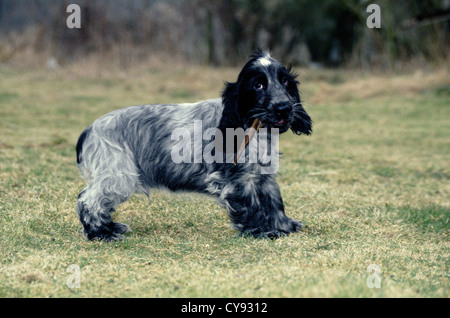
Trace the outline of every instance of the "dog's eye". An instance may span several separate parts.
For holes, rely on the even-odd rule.
[[[254,87],[256,89],[254,90],[260,91],[264,89],[264,85],[258,82],[257,82]]]
[[[283,85],[287,87],[289,84],[289,80],[285,77],[283,77],[281,81],[282,85]]]

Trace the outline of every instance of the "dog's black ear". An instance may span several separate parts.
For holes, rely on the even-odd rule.
[[[235,128],[242,127],[242,119],[240,118],[240,114],[238,108],[238,83],[227,83],[222,95],[222,101],[224,108],[223,107],[222,117],[218,128],[225,134],[226,128]]]
[[[301,101],[299,92],[297,86],[300,83],[295,79],[299,76],[292,71],[292,67],[290,65],[287,70],[292,79],[296,84],[295,88],[292,88],[290,94],[294,97],[296,102],[293,107],[293,120],[290,126],[291,129],[295,134],[300,135],[304,134],[308,135],[312,135],[312,130],[313,122],[308,113],[304,109]]]
[[[294,109],[293,111],[294,119],[292,123],[291,124],[291,129],[295,134],[300,135],[304,134],[309,135],[311,135],[313,122],[311,118],[303,108],[301,105],[297,105]]]

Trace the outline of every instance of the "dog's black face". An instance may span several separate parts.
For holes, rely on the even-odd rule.
[[[228,83],[223,95],[223,101],[225,106],[221,124],[222,128],[233,128],[242,127],[246,129],[251,126],[253,121],[257,119],[261,120],[266,128],[278,128],[280,133],[286,132],[289,128],[298,135],[305,134],[309,135],[312,131],[312,122],[310,117],[303,108],[297,86],[296,76],[291,71],[262,51],[258,51],[256,54],[252,55],[250,60],[244,67],[239,75],[237,83]]]

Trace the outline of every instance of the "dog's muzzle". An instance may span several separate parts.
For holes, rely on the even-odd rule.
[[[283,131],[288,129],[289,124],[291,120],[292,114],[292,106],[288,103],[280,103],[273,106],[274,114],[275,115],[270,125],[275,128],[278,128]]]

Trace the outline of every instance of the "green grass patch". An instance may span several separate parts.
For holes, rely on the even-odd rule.
[[[12,92],[0,92],[0,102],[9,102],[19,97],[20,96],[16,93]]]
[[[392,209],[395,214],[418,229],[425,232],[425,233],[430,232],[444,235],[448,234],[450,214],[450,209],[447,207],[435,206],[431,206],[427,207],[425,206],[420,208],[402,207]]]

